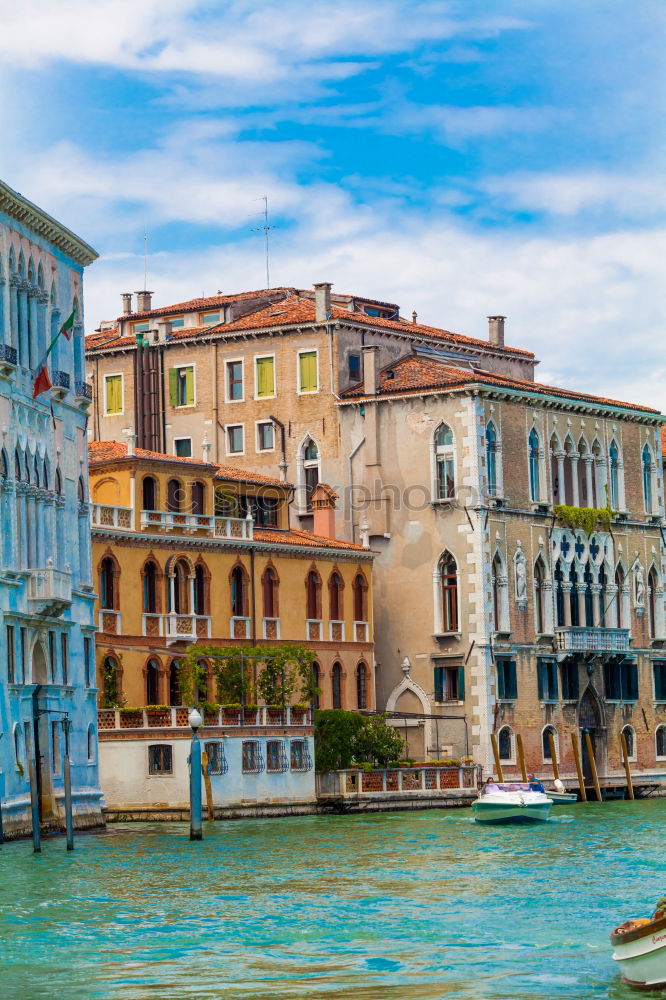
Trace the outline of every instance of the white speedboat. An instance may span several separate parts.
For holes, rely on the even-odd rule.
[[[472,811],[475,821],[481,823],[522,823],[547,821],[553,804],[550,798],[543,792],[531,790],[529,784],[517,783],[498,783],[483,786],[479,797],[472,805]]]
[[[619,965],[623,982],[634,987],[644,989],[656,989],[666,987],[666,916],[660,915],[658,919],[646,920],[629,920],[611,933],[611,943],[614,947],[613,958]]]
[[[567,805],[576,803],[578,801],[578,797],[576,793],[554,791],[546,790],[547,797],[552,801],[554,805]]]

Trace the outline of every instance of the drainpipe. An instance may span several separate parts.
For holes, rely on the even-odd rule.
[[[159,390],[162,415],[161,428],[162,434],[161,451],[165,454],[167,450],[166,437],[166,420],[164,370],[164,348],[160,346],[159,369]]]
[[[355,532],[351,507],[353,500],[353,460],[356,455],[365,442],[365,435],[350,453],[348,456],[348,471],[349,493],[349,515],[348,519],[351,524],[351,541],[355,542]]]
[[[273,415],[269,413],[269,418],[273,424],[280,429],[281,441],[281,461],[279,465],[280,475],[281,481],[286,482],[287,474],[288,467],[286,459],[286,445],[285,428],[284,424]]]
[[[212,370],[213,374],[212,383],[212,405],[214,434],[213,439],[213,462],[218,462],[218,395],[217,372],[217,343],[213,342],[211,346],[212,348]]]
[[[251,580],[251,593],[252,603],[251,607],[252,611],[251,624],[251,633],[252,645],[256,647],[256,611],[255,578],[255,553],[253,548],[250,548],[249,554],[250,556]],[[256,683],[256,676],[255,678],[255,685]]]

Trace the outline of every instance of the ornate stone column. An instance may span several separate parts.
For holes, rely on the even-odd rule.
[[[593,625],[596,629],[600,627],[601,619],[601,612],[600,601],[603,600],[602,586],[598,583],[589,584],[592,595]]]
[[[606,593],[608,596],[608,609],[606,613],[607,620],[611,623],[607,627],[615,628],[619,628],[619,614],[618,603],[620,599],[620,595],[616,584],[607,584],[606,589]]]
[[[38,490],[35,486],[29,486],[26,495],[27,519],[27,546],[28,566],[33,567],[37,567],[37,536],[36,513]]]
[[[564,622],[565,627],[571,627],[572,622],[571,607],[571,597],[572,585],[569,580],[564,580],[561,584],[563,595],[563,600]]]
[[[564,466],[565,452],[560,450],[555,453],[557,463],[558,481],[558,502],[565,505],[567,501],[565,489]]]
[[[20,277],[16,274],[12,274],[9,279],[10,283],[10,305],[9,328],[9,336],[6,342],[16,349],[18,345],[19,329],[19,288],[22,282]]]
[[[47,340],[47,327],[46,323],[47,307],[49,296],[44,290],[39,289],[37,296],[37,365],[41,361],[48,347]]]
[[[38,301],[39,290],[38,286],[30,285],[28,291],[29,346],[30,369],[35,371],[41,359],[39,352]]]
[[[29,282],[21,280],[18,290],[18,342],[19,364],[26,368],[30,368],[29,330],[28,307],[28,296]]]
[[[16,500],[17,516],[16,521],[18,529],[17,535],[18,546],[17,557],[17,565],[22,569],[27,569],[29,564],[28,562],[27,541],[28,534],[27,519],[27,499],[28,485],[22,482],[17,482],[16,487]]]
[[[571,452],[570,457],[572,482],[573,506],[580,506],[578,475],[578,464],[580,456],[578,452]]]
[[[593,471],[593,465],[594,459],[591,454],[586,454],[584,458],[585,466],[586,491],[587,495],[587,507],[594,507]]]

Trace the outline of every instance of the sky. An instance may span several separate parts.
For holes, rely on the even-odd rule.
[[[0,177],[94,245],[101,257],[85,273],[86,331],[120,313],[120,292],[143,288],[146,232],[148,284],[156,306],[219,291],[230,293],[266,286],[261,198],[269,197],[270,284],[303,287],[330,280],[336,290],[399,303],[403,315],[471,336],[487,338],[487,314],[506,314],[506,343],[533,350],[540,360],[537,380],[666,409],[663,270],[666,257],[665,117],[666,103],[666,0],[379,0],[212,2],[173,0],[0,0]]]

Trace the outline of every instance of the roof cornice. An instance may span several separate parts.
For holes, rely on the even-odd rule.
[[[0,209],[16,220],[26,225],[84,267],[95,261],[99,255],[92,247],[67,228],[6,184],[0,180]]]

